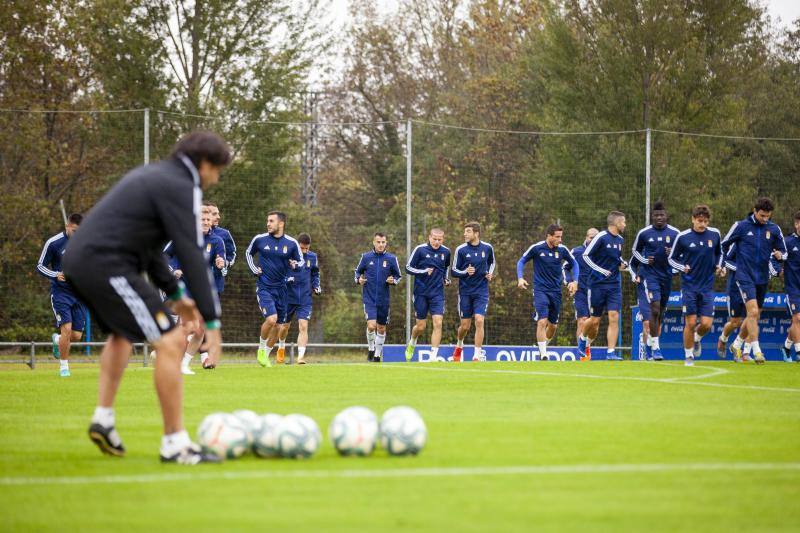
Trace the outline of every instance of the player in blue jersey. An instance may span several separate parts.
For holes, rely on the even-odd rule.
[[[782,261],[786,252],[786,246],[780,227],[770,220],[774,207],[773,203],[767,198],[759,198],[754,205],[753,212],[744,219],[733,224],[723,240],[722,245],[725,252],[732,244],[737,243],[737,268],[735,276],[736,283],[743,296],[747,312],[742,328],[747,330],[746,341],[750,343],[753,351],[754,361],[758,364],[763,364],[765,359],[758,343],[758,321],[770,278],[769,267],[771,258],[775,257],[778,261]],[[744,341],[737,337],[731,349],[735,356],[741,357],[741,349]]]
[[[794,232],[785,239],[787,251],[784,263],[783,274],[787,305],[792,322],[782,349],[782,353],[785,361],[791,361],[791,350],[794,346],[796,360],[800,362],[800,211],[796,211],[793,218]]]
[[[442,334],[442,326],[445,307],[445,296],[444,287],[450,283],[451,251],[443,245],[444,233],[441,228],[432,228],[429,234],[427,243],[417,246],[409,257],[405,268],[407,273],[414,277],[413,300],[416,322],[411,332],[405,353],[407,362],[411,360],[418,338],[426,329],[428,313],[431,315],[433,326],[431,337],[431,361],[436,361]]]
[[[222,270],[222,275],[227,276],[229,269],[233,267],[236,259],[236,254],[237,250],[235,242],[230,231],[220,226],[221,215],[218,206],[212,202],[204,202],[204,208],[208,210],[212,219],[212,232],[217,236],[221,238],[225,246],[225,266]]]
[[[53,355],[56,359],[60,359],[60,376],[65,377],[70,377],[69,360],[71,343],[79,341],[85,328],[86,307],[77,297],[66,281],[61,265],[63,255],[68,241],[78,228],[83,218],[81,214],[75,213],[70,215],[65,226],[65,230],[49,238],[46,242],[40,255],[37,265],[37,271],[51,281],[50,294],[50,303],[59,333],[52,334],[52,343]]]
[[[286,216],[284,212],[272,211],[267,216],[267,232],[254,237],[247,248],[246,257],[250,270],[257,278],[257,302],[264,320],[261,326],[257,360],[262,367],[271,367],[269,356],[277,340],[280,325],[285,324],[288,319],[288,296],[286,279],[290,276],[290,271],[296,271],[303,263],[303,257],[298,241],[285,234]],[[257,254],[259,263],[254,260]]]
[[[607,346],[606,360],[622,360],[616,353],[615,348],[619,332],[619,319],[621,308],[621,279],[620,272],[628,268],[627,263],[621,258],[624,240],[621,235],[627,227],[624,212],[612,211],[607,217],[607,229],[598,233],[585,249],[583,257],[591,272],[589,279],[588,297],[591,316],[586,321],[578,340],[578,351],[581,356],[581,361],[590,361],[592,356],[586,351],[591,339],[596,338],[599,328],[600,319],[607,310],[608,315]]]
[[[468,222],[464,227],[464,243],[457,247],[451,270],[453,275],[459,279],[458,300],[460,323],[457,333],[457,344],[453,353],[453,361],[461,361],[462,357],[464,340],[470,329],[474,316],[475,328],[473,361],[485,361],[485,355],[482,349],[484,334],[484,322],[489,302],[489,282],[493,279],[496,261],[492,245],[481,240],[481,228],[479,222]]]
[[[659,338],[663,313],[667,306],[671,290],[673,272],[668,262],[669,253],[678,233],[678,229],[667,224],[667,212],[663,202],[658,201],[654,204],[651,216],[652,223],[638,232],[633,244],[632,255],[638,262],[637,277],[641,286],[636,290],[645,296],[645,302],[640,302],[640,310],[649,315],[648,326],[647,345],[655,360],[662,360]]]
[[[641,343],[640,348],[639,359],[643,358],[648,361],[653,361],[652,349],[650,345],[650,322],[651,318],[650,303],[640,276],[640,271],[641,263],[634,255],[629,262],[629,270],[632,280],[636,287],[636,298],[642,323]],[[643,345],[644,353],[640,352]],[[659,360],[664,360],[662,355]]]
[[[574,304],[576,320],[576,340],[579,339],[584,324],[590,315],[588,299],[588,284],[591,273],[591,270],[585,262],[583,255],[586,248],[599,231],[592,227],[587,230],[583,244],[576,247],[570,251],[575,259],[578,270],[574,275],[578,282],[578,288],[574,295]],[[586,351],[587,355],[590,355],[590,348],[587,344]],[[589,339],[590,343],[595,339]]]
[[[743,319],[746,314],[746,309],[739,290],[735,283],[736,261],[736,246],[734,243],[728,250],[724,258],[723,265],[728,273],[728,278],[726,284],[726,290],[728,319],[723,328],[718,339],[717,348],[717,353],[719,357],[724,359],[726,356],[729,337],[732,333],[741,327]],[[741,359],[734,353],[734,360],[740,363]],[[746,337],[746,333],[743,332],[742,338]],[[748,344],[748,355],[750,348]]]
[[[524,278],[524,267],[527,262],[533,261],[533,293],[534,319],[537,325],[536,337],[541,361],[547,359],[547,345],[554,336],[559,321],[562,298],[561,283],[566,278],[570,295],[574,295],[577,290],[578,284],[574,277],[578,268],[574,257],[567,247],[562,244],[563,227],[557,224],[551,224],[547,227],[545,240],[533,244],[526,250],[518,261],[516,267],[518,288],[527,289],[529,285]]]
[[[685,364],[690,367],[701,354],[701,339],[712,328],[714,309],[714,295],[713,286],[715,273],[724,278],[723,258],[720,233],[716,228],[710,227],[711,212],[708,206],[700,204],[692,209],[692,228],[683,231],[678,234],[669,257],[669,264],[681,274],[681,294],[684,318],[684,329],[683,334],[685,358]]]
[[[373,237],[373,250],[363,253],[354,272],[354,279],[356,283],[362,286],[362,299],[365,317],[367,324],[366,333],[368,344],[368,362],[381,362],[383,349],[386,337],[386,327],[389,321],[390,313],[390,287],[397,285],[402,278],[399,263],[395,255],[386,251],[387,245],[387,239],[385,234],[381,232],[376,232]]]
[[[296,316],[298,324],[298,335],[297,339],[298,351],[297,364],[305,364],[304,358],[308,342],[308,324],[311,318],[313,304],[312,299],[312,294],[321,294],[320,273],[317,253],[310,251],[311,239],[307,233],[301,233],[297,238],[304,260],[303,264],[287,279],[288,287],[288,303],[287,322],[281,326],[278,339],[278,348],[276,359],[277,363],[283,363],[285,359],[285,341],[287,337],[292,319]]]

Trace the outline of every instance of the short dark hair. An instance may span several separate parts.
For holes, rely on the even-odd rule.
[[[711,210],[706,204],[700,204],[695,206],[692,210],[691,215],[694,218],[700,217],[702,216],[711,219]]]
[[[555,234],[555,232],[559,231],[563,231],[563,227],[561,225],[553,223],[548,226],[546,230],[546,235],[550,236]]]
[[[757,211],[774,212],[774,204],[769,198],[765,197],[761,197],[756,200],[754,208]]]
[[[653,204],[652,211],[666,211],[666,208],[664,202],[660,201],[657,201]]]
[[[287,219],[287,217],[285,213],[280,211],[272,211],[267,214],[268,217],[272,215],[276,215],[280,221],[281,221],[285,223]]]
[[[799,210],[795,212],[793,216],[794,220],[796,221],[800,220],[800,210]]]
[[[230,148],[224,140],[216,133],[209,131],[194,131],[183,136],[173,147],[171,155],[177,157],[182,154],[189,158],[195,166],[199,168],[200,164],[204,160],[213,165],[220,167],[226,166],[230,163],[232,158]]]
[[[83,215],[79,213],[73,213],[69,215],[68,219],[68,223],[73,223],[71,224],[79,225],[82,223],[83,219]]]
[[[206,207],[218,207],[216,203],[209,201],[203,201],[202,205]]]
[[[298,235],[297,240],[299,243],[306,245],[310,245],[311,243],[311,239],[309,234],[305,233],[302,233]]]
[[[432,227],[429,233],[431,234],[434,233],[440,233],[444,234],[444,230],[439,227]]]
[[[475,221],[470,221],[464,225],[464,228],[470,228],[475,232],[480,234],[481,232],[481,228],[480,223],[479,223]]]
[[[620,211],[611,211],[607,217],[607,224],[610,225],[614,223],[617,219],[621,217],[625,217],[624,213]]]
[[[374,234],[373,238],[376,237],[386,237],[386,235],[384,232],[380,231],[376,231]]]

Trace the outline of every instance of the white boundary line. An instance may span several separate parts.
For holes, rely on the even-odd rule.
[[[310,479],[402,478],[525,475],[598,474],[633,473],[652,473],[686,471],[800,471],[800,462],[775,463],[729,462],[713,463],[590,464],[560,465],[520,465],[489,467],[438,467],[330,470],[319,469],[289,470],[265,470],[226,472],[210,465],[191,472],[98,476],[20,477],[0,477],[0,486],[68,485],[117,484],[138,484],[211,480],[236,480],[281,478]]]

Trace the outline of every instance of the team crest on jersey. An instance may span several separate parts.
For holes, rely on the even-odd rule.
[[[669,243],[670,241],[670,236],[666,236],[666,242]]]
[[[383,267],[386,268],[387,266],[387,262],[385,259],[383,262]]]
[[[445,255],[443,252],[441,255],[441,260],[444,261],[445,261]]]
[[[486,255],[485,251],[482,251],[481,253],[481,257],[485,258],[486,256]]]
[[[206,247],[206,252],[209,253],[211,252],[212,247],[211,243],[208,243]]]
[[[708,246],[711,247],[713,246],[712,241],[710,238],[708,241]]]
[[[162,311],[158,311],[155,316],[156,321],[159,327],[162,331],[166,331],[170,326],[170,322],[168,318]]]
[[[559,253],[556,251],[554,254],[555,258],[558,258],[559,257]]]
[[[283,249],[283,253],[285,254],[288,253],[288,246],[284,245]]]
[[[768,241],[771,237],[771,233],[770,231],[766,231],[766,238]]]

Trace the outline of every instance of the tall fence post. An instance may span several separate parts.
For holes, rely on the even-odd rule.
[[[645,195],[645,226],[650,224],[651,189],[651,128],[646,128],[646,168],[645,181],[646,179],[645,188],[646,186]]]
[[[412,219],[411,215],[412,197],[412,120],[408,118],[406,129],[407,139],[406,198],[406,261],[410,257],[411,251],[411,229]],[[410,280],[407,277],[406,286],[406,338],[409,338],[411,334],[411,319],[412,297]]]
[[[150,155],[150,137],[149,133],[150,125],[150,112],[149,108],[144,108],[144,146],[143,157],[145,165],[149,163]]]

